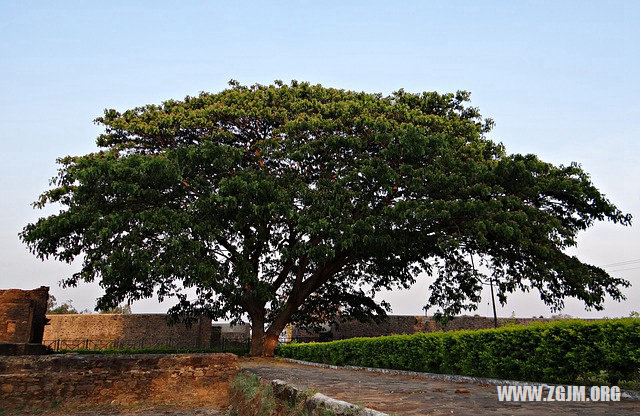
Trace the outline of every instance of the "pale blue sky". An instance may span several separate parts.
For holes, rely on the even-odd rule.
[[[334,87],[388,93],[401,87],[413,92],[471,90],[472,104],[497,122],[492,138],[505,144],[509,152],[534,153],[553,163],[580,162],[603,192],[640,221],[640,144],[640,69],[640,3],[631,1],[572,2],[508,1],[375,2],[371,1],[209,2],[183,1],[37,2],[0,0],[0,196],[0,287],[35,287],[48,284],[58,299],[72,299],[79,308],[92,308],[99,291],[94,284],[63,290],[56,283],[74,267],[36,260],[16,238],[20,228],[40,215],[29,206],[54,175],[56,157],[92,151],[99,129],[91,122],[106,108],[122,109],[224,88],[231,77],[245,83],[298,79]],[[602,224],[581,235],[576,253],[586,262],[602,265],[640,258],[638,225],[626,228]],[[565,312],[577,316],[619,316],[640,309],[640,262],[612,269],[632,268],[618,273],[636,285],[627,291],[628,301],[621,303],[608,302],[604,313],[586,313],[578,302],[569,302]],[[428,279],[423,279],[410,291],[385,294],[397,314],[421,313]],[[498,314],[549,315],[536,293],[517,295]],[[146,301],[132,305],[135,312],[164,311],[168,306]],[[485,300],[478,313],[489,314]]]

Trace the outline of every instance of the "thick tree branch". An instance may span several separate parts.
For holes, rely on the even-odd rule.
[[[350,261],[349,256],[349,252],[346,251],[336,256],[333,260],[323,265],[307,279],[299,283],[292,288],[284,308],[275,318],[267,331],[267,335],[272,335],[279,334],[284,328],[290,319],[307,297],[337,273]]]

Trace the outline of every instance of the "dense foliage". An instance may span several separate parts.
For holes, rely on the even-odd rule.
[[[622,319],[599,321],[564,321],[548,324],[535,324],[528,326],[510,326],[496,329],[459,331],[387,336],[374,338],[358,338],[322,343],[291,344],[278,346],[275,353],[280,356],[308,361],[339,365],[350,365],[449,374],[457,374],[489,378],[566,383],[599,381],[604,371],[608,382],[614,384],[621,380],[631,381],[638,377],[640,369],[640,319],[627,318]]]
[[[408,93],[401,90],[389,96],[341,90],[295,82],[277,84],[246,87],[235,83],[225,91],[123,111],[108,110],[96,121],[106,129],[96,142],[103,150],[89,155],[61,157],[59,174],[35,206],[60,205],[61,212],[27,225],[20,236],[37,256],[69,262],[82,257],[80,270],[62,281],[66,286],[96,279],[105,290],[97,305],[103,310],[141,298],[178,296],[179,304],[169,312],[186,316],[204,313],[215,319],[239,319],[246,314],[252,320],[253,352],[271,354],[279,334],[288,323],[314,324],[346,315],[356,318],[384,314],[389,305],[373,300],[378,290],[408,288],[420,274],[435,276],[428,302],[447,315],[477,307],[483,283],[491,276],[502,303],[512,291],[536,289],[551,308],[561,309],[565,297],[579,298],[588,307],[600,308],[607,294],[618,300],[628,283],[563,252],[575,243],[576,234],[601,219],[629,225],[631,217],[622,213],[596,189],[579,165],[554,166],[531,155],[508,155],[502,146],[485,137],[493,124],[468,105],[469,94]],[[188,297],[184,289],[195,288],[196,298]]]

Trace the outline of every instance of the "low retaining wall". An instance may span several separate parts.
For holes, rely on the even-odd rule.
[[[58,406],[69,407],[80,405],[129,405],[137,403],[152,404],[169,404],[177,406],[206,406],[210,408],[225,408],[228,402],[229,383],[239,370],[237,356],[230,354],[179,354],[171,355],[155,354],[133,355],[69,355],[42,356],[0,357],[0,410],[25,409],[45,409]]]

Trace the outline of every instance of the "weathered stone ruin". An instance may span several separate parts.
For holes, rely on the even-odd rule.
[[[49,288],[44,286],[37,289],[31,290],[10,289],[6,290],[0,290],[0,355],[47,354],[47,348],[42,344],[44,329],[47,322],[46,314]]]

